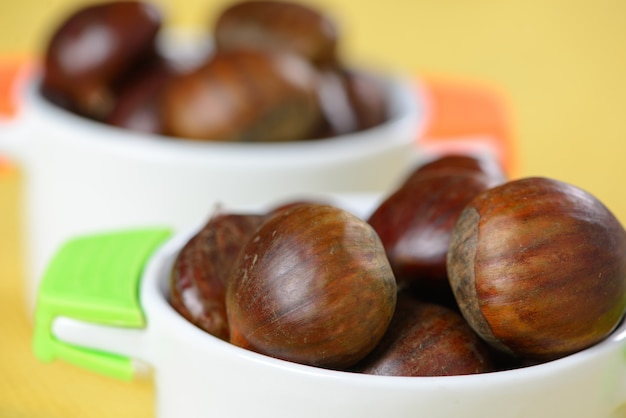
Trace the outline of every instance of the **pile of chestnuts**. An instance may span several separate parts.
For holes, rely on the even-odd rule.
[[[528,366],[560,358],[592,346],[607,337],[621,322],[626,308],[626,231],[613,214],[595,197],[575,186],[553,179],[537,177],[509,180],[497,166],[468,155],[444,155],[419,166],[364,219],[324,202],[296,201],[259,213],[230,213],[219,209],[181,250],[172,268],[169,302],[187,320],[216,337],[258,353],[298,363],[337,370],[380,375],[429,376],[475,374]]]
[[[164,26],[162,13],[155,5],[138,0],[126,0],[93,4],[75,11],[53,32],[45,51],[40,92],[47,100],[77,115],[111,125],[139,132],[196,140],[265,142],[303,140],[325,138],[367,129],[386,122],[389,112],[384,82],[378,76],[344,63],[339,52],[339,32],[337,23],[328,15],[309,6],[276,0],[244,1],[232,4],[219,13],[211,31],[214,47],[210,53],[198,51],[194,64],[179,62],[159,49],[159,38]]]

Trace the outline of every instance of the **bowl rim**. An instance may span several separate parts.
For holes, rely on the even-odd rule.
[[[204,141],[138,132],[110,125],[75,114],[52,103],[41,95],[42,68],[37,68],[21,88],[21,96],[23,100],[24,115],[28,120],[31,129],[34,122],[46,122],[46,125],[68,130],[73,136],[81,138],[76,143],[108,149],[119,148],[118,152],[137,149],[150,149],[154,152],[192,156],[203,158],[213,155],[221,157],[236,157],[240,158],[244,155],[253,155],[259,161],[259,155],[266,156],[304,159],[324,156],[325,161],[348,154],[352,155],[369,154],[400,146],[408,146],[416,142],[425,129],[428,110],[425,92],[420,84],[406,75],[375,73],[385,83],[391,105],[390,116],[386,122],[370,128],[334,137],[304,140],[279,142],[242,142]],[[412,132],[408,135],[389,135],[395,132]]]

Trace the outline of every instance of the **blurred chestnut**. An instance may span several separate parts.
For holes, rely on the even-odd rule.
[[[596,198],[579,188],[556,180],[544,178],[524,178],[490,189],[476,196],[463,211],[453,232],[447,263],[452,288],[463,315],[478,334],[495,347],[512,354],[530,359],[549,360],[581,350],[602,340],[615,328],[622,318],[626,304],[626,232],[614,215]]]
[[[459,313],[443,306],[415,299],[406,292],[399,292],[395,312],[388,329],[380,343],[359,365],[356,370],[368,374],[398,376],[443,376],[472,374],[488,372],[494,370],[488,347],[476,334]]]
[[[226,283],[235,259],[244,245],[264,219],[262,215],[225,213],[218,212],[212,216],[205,226],[187,242],[178,255],[172,270],[170,293],[170,302],[175,309],[188,320],[202,329],[219,338],[228,340],[229,330],[225,304],[225,295]]]
[[[381,80],[362,70],[338,68],[320,70],[318,95],[323,116],[323,120],[315,137],[328,137],[342,135],[373,127],[384,122],[388,116],[388,107],[385,88]]]
[[[359,130],[359,120],[350,98],[345,78],[342,73],[334,69],[329,70],[320,70],[317,93],[322,116],[321,121],[313,135],[316,138],[323,138],[347,134]]]
[[[164,92],[163,101],[164,124],[167,133],[174,136],[202,140],[247,141],[286,141],[307,138],[321,119],[315,91],[317,80],[317,74],[308,63],[294,55],[288,54],[237,50],[217,52],[204,66],[193,72],[175,78]]]
[[[138,63],[142,62],[154,53],[156,37],[162,23],[159,11],[151,4],[138,1],[122,1],[90,5],[82,8],[68,17],[53,34],[45,51],[42,91],[43,95],[85,116],[102,120],[111,110],[115,101],[114,85]]]
[[[374,348],[385,333],[394,311],[396,300],[396,283],[380,240],[372,228],[364,221],[344,210],[323,204],[300,204],[286,210],[282,210],[265,222],[248,242],[237,260],[229,278],[226,297],[228,318],[231,329],[231,342],[236,345],[274,357],[300,363],[329,368],[347,368],[359,361]]]
[[[131,77],[120,87],[118,97],[111,112],[106,118],[104,122],[111,125],[138,132],[153,134],[164,134],[164,129],[162,121],[163,117],[160,104],[162,94],[169,81],[177,74],[173,67],[169,66],[167,62],[159,61],[154,61]]]
[[[217,50],[256,49],[275,51],[286,51],[297,54],[317,66],[325,66],[334,64],[337,59],[336,54],[338,35],[337,27],[331,18],[315,9],[302,4],[280,1],[263,0],[259,1],[244,1],[235,3],[221,12],[214,26],[214,36]]]
[[[384,200],[372,214],[368,221],[380,236],[399,285],[412,287],[422,298],[444,303],[455,303],[448,281],[446,266],[446,259],[452,231],[461,212],[467,203],[479,193],[497,184],[497,180],[479,173],[453,170],[441,172],[437,175],[412,175],[409,180]]]
[[[348,97],[356,115],[357,123],[357,130],[369,129],[378,125],[386,121],[389,116],[389,108],[387,100],[386,88],[382,80],[367,71],[350,68],[343,71],[347,89]]]

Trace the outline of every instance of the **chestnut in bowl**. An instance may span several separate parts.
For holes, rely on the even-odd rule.
[[[262,224],[245,246],[234,264],[227,284],[226,305],[231,334],[230,342],[238,346],[278,358],[321,367],[343,369],[351,366],[367,355],[377,344],[387,329],[396,305],[396,282],[379,238],[369,224],[347,211],[333,206],[313,203],[303,203],[281,211]]]
[[[171,282],[171,304],[179,313],[202,329],[217,337],[225,340],[229,340],[229,329],[226,311],[225,294],[230,271],[241,249],[264,220],[264,216],[255,214],[225,213],[217,210],[201,230],[192,237],[181,250],[173,267]]]
[[[490,372],[495,370],[494,361],[491,357],[491,352],[487,344],[483,342],[458,312],[447,307],[435,303],[419,300],[406,291],[401,291],[398,295],[395,312],[387,331],[378,345],[354,370],[363,373],[390,376],[455,376]]]
[[[408,177],[404,182],[407,183],[411,182],[412,178],[420,178],[427,174],[438,174],[453,171],[458,171],[481,174],[485,175],[493,179],[494,182],[504,182],[507,177],[502,166],[493,158],[488,158],[476,155],[451,153],[447,153],[433,157],[419,165]]]
[[[162,106],[164,129],[170,136],[201,140],[238,141],[251,142],[289,141],[308,138],[321,119],[316,93],[317,75],[308,62],[292,54],[247,50],[228,51],[217,51],[205,64],[195,71],[173,78],[163,95]]]
[[[626,324],[622,323],[611,335],[594,346],[557,360],[518,369],[469,375],[424,377],[384,376],[324,369],[282,360],[241,348],[213,336],[194,325],[172,308],[169,299],[172,266],[182,247],[198,230],[179,233],[166,241],[149,256],[139,279],[139,289],[128,287],[129,299],[137,299],[146,321],[145,326],[133,329],[115,324],[104,326],[89,319],[71,319],[72,308],[56,310],[57,317],[47,323],[43,315],[37,315],[36,336],[54,336],[54,343],[73,349],[86,349],[85,354],[100,357],[103,353],[113,358],[148,367],[155,386],[155,410],[158,418],[200,417],[213,416],[232,418],[259,416],[282,418],[356,417],[369,418],[412,418],[416,416],[477,418],[490,417],[543,418],[616,418],[622,416],[626,405],[624,352],[626,345]],[[352,208],[364,220],[376,205],[378,196],[367,199],[345,195],[332,200],[339,206]],[[51,361],[55,354],[61,359],[71,350],[55,350],[49,358],[46,351],[36,352],[43,361]],[[86,266],[85,260],[68,255],[64,260],[71,266]],[[50,275],[40,289],[57,288]],[[88,275],[80,277],[90,284],[98,279]],[[96,261],[101,260],[102,252],[91,252]],[[114,246],[109,248],[128,251],[128,246]]]
[[[240,1],[229,6],[220,13],[214,25],[214,34],[217,50],[256,49],[274,51],[288,51],[302,57],[316,66],[326,66],[333,65],[337,62],[338,27],[331,17],[315,8],[300,3],[284,1],[264,0],[258,1]]]
[[[493,346],[517,356],[542,360],[554,359],[582,350],[603,340],[620,324],[626,308],[626,232],[614,215],[595,197],[578,187],[556,180],[537,177],[511,181],[478,194],[463,210],[453,231],[447,261],[448,272],[453,292],[464,316],[478,334]]]
[[[110,2],[86,6],[73,13],[55,30],[50,39],[44,57],[45,69],[42,85],[42,93],[54,102],[88,117],[101,120],[108,116],[116,102],[116,87],[133,69],[152,57],[155,53],[157,36],[162,24],[162,18],[159,10],[153,5],[147,2],[127,0],[116,2]]]
[[[178,73],[175,68],[166,61],[154,59],[154,63],[141,69],[127,79],[119,90],[119,94],[108,116],[104,119],[104,123],[131,131],[148,134],[163,135],[164,133],[162,110],[160,105],[163,92],[168,84]]]
[[[480,161],[472,157],[463,157],[464,165],[474,167],[470,169],[457,165],[459,158],[444,156],[425,165],[417,167],[400,186],[388,196],[369,217],[368,221],[380,236],[400,287],[412,287],[420,298],[425,298],[448,304],[453,303],[453,296],[449,285],[446,264],[446,258],[453,229],[461,212],[467,203],[478,194],[501,182],[500,177],[478,169]]]

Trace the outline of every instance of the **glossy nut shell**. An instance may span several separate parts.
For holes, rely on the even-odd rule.
[[[541,359],[554,359],[583,349],[605,338],[621,320],[626,304],[626,234],[621,224],[604,205],[588,193],[572,185],[546,178],[528,178],[510,182],[480,194],[465,208],[453,233],[448,258],[448,270],[452,287],[462,313],[475,330],[493,346],[521,357]]]
[[[376,234],[367,223],[346,211],[331,206],[316,204],[302,204],[280,212],[263,224],[241,253],[229,280],[227,292],[227,309],[231,330],[231,342],[242,347],[281,359],[328,368],[344,368],[353,365],[373,349],[384,333],[392,317],[396,300],[396,283],[382,246]]]
[[[234,262],[242,248],[265,218],[261,215],[226,213],[218,213],[211,217],[205,226],[188,241],[177,256],[172,270],[170,292],[170,302],[175,309],[188,320],[205,331],[221,339],[229,340],[229,327],[226,313],[225,296],[228,278]]]
[[[494,366],[486,343],[479,338],[458,312],[437,304],[417,300],[405,292],[401,292],[398,297],[395,313],[387,332],[377,347],[360,365],[357,371],[369,374],[395,376],[444,376],[474,374],[492,371]]]

